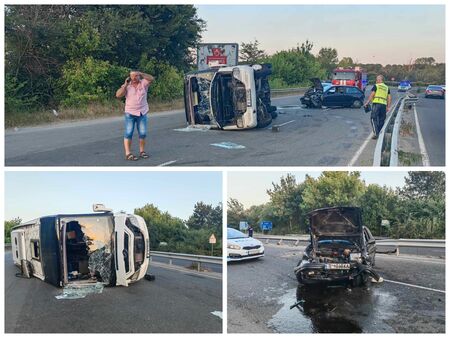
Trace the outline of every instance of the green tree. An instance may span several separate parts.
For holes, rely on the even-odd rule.
[[[405,186],[400,190],[400,194],[405,197],[411,199],[415,198],[420,199],[436,198],[445,199],[445,173],[440,171],[410,171],[405,179]]]
[[[302,198],[302,193],[304,186],[297,184],[295,177],[291,174],[287,174],[286,176],[281,178],[279,183],[272,183],[272,189],[267,190],[273,209],[275,215],[288,221],[288,230],[291,231],[295,230],[300,231],[301,230],[302,214],[300,206],[303,201]]]
[[[236,199],[230,198],[227,203],[227,226],[232,227],[238,229],[240,221],[245,221],[246,217],[243,204],[241,203]]]
[[[307,175],[304,183],[303,200],[301,204],[302,210],[306,213],[318,208],[338,206],[360,206],[360,199],[365,191],[365,187],[364,183],[360,178],[360,172],[325,171],[316,179]]]
[[[317,56],[317,60],[320,64],[322,68],[326,70],[327,74],[326,74],[329,78],[332,72],[336,67],[338,62],[338,54],[336,49],[332,48],[321,48]]]
[[[264,50],[260,49],[259,46],[259,42],[256,38],[254,41],[251,41],[247,43],[243,42],[241,44],[239,50],[239,55],[240,61],[245,62],[243,63],[253,64],[258,62],[262,59],[263,59],[267,56]]]
[[[5,239],[5,243],[11,243],[11,231],[14,226],[18,225],[22,222],[21,218],[18,218],[18,217],[11,220],[5,221],[4,225],[5,227],[5,233],[4,231]]]
[[[356,65],[351,57],[344,57],[339,61],[338,66],[341,67],[346,68],[353,67]]]

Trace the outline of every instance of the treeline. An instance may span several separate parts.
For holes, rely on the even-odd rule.
[[[372,233],[377,236],[386,236],[394,238],[445,238],[445,174],[441,172],[409,172],[403,188],[395,190],[388,187],[375,184],[366,184],[361,178],[359,172],[338,172],[328,171],[321,174],[317,179],[307,175],[303,182],[298,183],[293,175],[289,174],[283,177],[267,191],[270,201],[265,204],[252,206],[246,210],[237,199],[229,199],[227,212],[228,226],[239,228],[239,221],[246,221],[253,225],[254,229],[258,231],[260,222],[264,220],[273,222],[273,234],[308,234],[308,223],[307,214],[314,209],[335,206],[357,206],[362,208],[363,221],[365,226],[369,227]]]
[[[62,106],[78,107],[94,102],[111,101],[117,89],[124,81],[130,69],[137,69],[154,75],[156,80],[150,93],[151,97],[163,100],[169,100],[182,95],[182,85],[183,73],[191,67],[192,61],[191,49],[199,42],[204,23],[197,15],[194,5],[9,5],[5,9],[5,97],[6,113],[31,111],[40,107],[44,108]]]
[[[151,250],[164,251],[204,255],[211,255],[211,244],[209,244],[209,238],[213,233],[218,241],[214,246],[214,256],[222,256],[222,205],[213,206],[199,201],[194,208],[193,213],[186,222],[177,217],[172,216],[167,212],[162,212],[154,205],[148,204],[141,208],[135,209],[134,213],[143,217],[147,223],[151,244]]]
[[[445,63],[436,63],[434,58],[430,57],[424,57],[418,58],[407,65],[398,65],[364,64],[354,60],[350,57],[346,57],[338,58],[338,52],[335,48],[322,47],[315,56],[312,52],[314,45],[311,41],[306,40],[302,44],[288,50],[279,51],[272,55],[268,55],[264,50],[260,49],[258,39],[248,43],[241,43],[240,50],[240,62],[247,63],[267,62],[273,64],[273,74],[270,79],[271,86],[274,88],[283,88],[292,87],[309,86],[311,78],[316,77],[323,80],[331,79],[332,71],[338,67],[353,67],[360,66],[367,72],[369,83],[375,83],[376,76],[380,74],[385,76],[386,81],[398,82],[405,80],[411,81],[417,85],[440,84],[445,84]]]
[[[201,202],[195,204],[192,215],[186,221],[162,211],[157,207],[152,204],[147,204],[140,208],[135,209],[134,213],[141,216],[145,219],[149,233],[151,250],[185,253],[203,255],[211,255],[211,244],[209,244],[209,238],[213,233],[218,241],[214,246],[214,256],[222,256],[222,204],[215,206]],[[16,218],[11,220],[5,221],[5,243],[11,243],[11,228],[21,223],[21,218]]]

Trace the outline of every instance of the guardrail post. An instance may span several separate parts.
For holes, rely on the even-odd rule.
[[[277,245],[281,245],[283,241],[283,239],[280,239],[278,243],[277,244]]]
[[[197,271],[200,272],[201,270],[201,264],[199,261],[197,264]]]
[[[269,239],[267,237],[266,242],[266,244],[269,244]]]
[[[294,246],[298,246],[300,241],[298,238],[294,244]]]
[[[169,265],[172,265],[172,258],[169,258]]]
[[[396,256],[399,256],[400,252],[399,251],[399,245],[397,245],[396,250]]]

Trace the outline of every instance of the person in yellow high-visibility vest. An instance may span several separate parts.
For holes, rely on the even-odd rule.
[[[389,112],[391,104],[392,99],[389,88],[384,82],[384,78],[382,75],[378,75],[376,79],[376,83],[373,87],[370,95],[365,105],[366,108],[372,101],[371,122],[374,134],[372,138],[377,139],[380,132],[384,124],[387,112]]]

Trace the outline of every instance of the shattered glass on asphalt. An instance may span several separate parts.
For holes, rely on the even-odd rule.
[[[75,284],[70,284],[64,287],[62,294],[55,296],[56,299],[77,299],[84,298],[90,294],[98,294],[102,293],[104,287],[104,283],[97,282],[97,283],[77,285]]]

